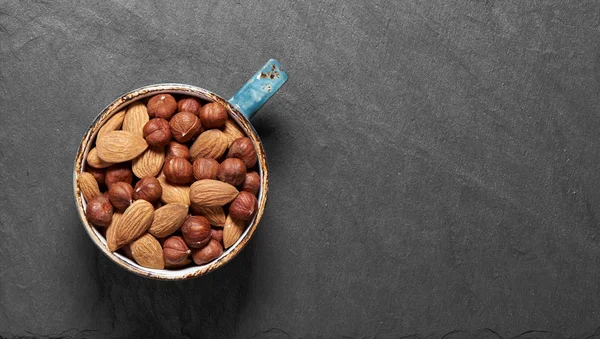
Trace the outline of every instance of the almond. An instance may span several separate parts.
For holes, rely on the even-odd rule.
[[[228,142],[228,148],[233,142],[233,141],[239,138],[247,136],[245,134],[240,128],[234,120],[230,118],[228,118],[224,125],[223,132],[227,138]]]
[[[112,131],[107,133],[97,140],[96,145],[99,158],[104,161],[116,163],[123,162],[134,159],[147,149],[148,145],[142,137],[127,131]]]
[[[165,176],[161,174],[158,178],[162,188],[162,194],[161,199],[165,204],[174,203],[180,203],[189,206],[190,204],[190,187],[181,185],[175,185],[168,183]]]
[[[191,209],[194,215],[200,215],[206,217],[209,221],[211,225],[221,227],[225,224],[226,218],[225,212],[221,206],[209,207],[202,206],[194,204],[192,204]]]
[[[114,226],[117,222],[122,216],[123,214],[119,212],[115,211],[112,218],[111,223],[107,228],[106,231],[106,239],[110,238],[113,239],[114,239],[114,233],[116,229]],[[108,242],[107,240],[107,244],[108,246]]]
[[[146,233],[131,244],[131,252],[134,259],[138,264],[144,267],[156,269],[164,269],[164,260],[162,247],[157,239],[149,233]]]
[[[190,148],[190,154],[192,158],[207,158],[218,159],[224,154],[227,149],[229,144],[226,135],[218,129],[210,129],[200,134]]]
[[[142,102],[137,102],[130,105],[124,117],[123,123],[122,130],[130,132],[143,138],[143,129],[145,125],[149,120],[149,117],[146,106]]]
[[[146,151],[132,161],[132,171],[138,178],[142,178],[147,176],[156,177],[160,172],[163,166],[165,157],[164,148],[162,147],[149,147]]]
[[[179,229],[187,217],[188,211],[188,206],[180,203],[169,203],[157,209],[154,213],[154,218],[152,224],[149,229],[148,232],[158,238],[163,238],[170,235]]]
[[[235,219],[228,215],[223,229],[223,243],[225,248],[231,247],[240,237],[244,231],[246,226],[244,220]]]
[[[107,133],[111,131],[118,130],[120,129],[123,123],[124,118],[125,114],[125,110],[122,110],[113,115],[100,129],[98,133],[97,138],[100,138]]]
[[[92,174],[87,172],[82,172],[79,176],[78,181],[79,187],[82,194],[86,202],[88,202],[95,197],[101,195],[100,189],[96,180]]]
[[[110,166],[114,164],[111,162],[107,162],[103,160],[98,156],[98,152],[97,148],[93,148],[88,152],[87,159],[87,164],[91,166],[92,167],[100,169],[109,167]]]
[[[115,228],[111,232],[107,232],[107,244],[110,251],[115,251],[124,245],[131,242],[146,232],[152,223],[154,215],[154,209],[151,203],[144,200],[135,200],[124,212],[115,224],[110,226]]]
[[[210,207],[215,206],[222,206],[230,202],[236,198],[239,193],[235,187],[227,183],[216,180],[208,179],[203,179],[193,183],[190,188],[190,201],[195,204],[202,206],[206,206]]]

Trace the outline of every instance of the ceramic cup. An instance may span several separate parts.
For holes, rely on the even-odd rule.
[[[256,230],[263,214],[267,198],[268,188],[268,169],[263,147],[259,137],[249,120],[276,91],[285,83],[288,77],[278,61],[271,59],[228,100],[207,89],[184,84],[166,83],[146,86],[132,91],[121,96],[110,104],[98,115],[85,134],[80,144],[75,161],[73,183],[76,204],[79,216],[87,233],[99,249],[114,262],[128,271],[142,276],[162,280],[184,280],[200,276],[215,270],[224,265],[235,257],[246,245]],[[226,107],[230,116],[253,142],[258,158],[258,170],[261,180],[261,185],[258,197],[258,211],[236,243],[225,251],[219,258],[205,265],[187,267],[182,269],[168,270],[149,269],[141,266],[123,255],[108,250],[104,236],[93,226],[88,222],[84,212],[86,205],[77,182],[81,172],[85,171],[87,155],[100,128],[116,113],[133,102],[155,95],[160,93],[180,94],[195,97],[212,102],[217,102]]]

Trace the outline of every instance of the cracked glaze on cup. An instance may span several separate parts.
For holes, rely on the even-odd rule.
[[[231,98],[227,100],[212,92],[203,88],[184,84],[168,83],[146,86],[132,91],[121,96],[105,108],[96,118],[84,136],[79,147],[74,165],[73,184],[76,204],[79,216],[87,233],[99,249],[114,262],[123,268],[133,273],[146,277],[162,280],[184,280],[200,276],[210,272],[224,265],[236,256],[246,245],[256,230],[263,214],[267,198],[268,186],[268,169],[264,151],[261,141],[249,120],[276,91],[285,83],[288,77],[277,60],[271,59]],[[218,102],[227,108],[230,117],[236,121],[240,127],[252,141],[257,152],[261,185],[258,198],[258,211],[236,243],[228,249],[217,259],[205,265],[195,266],[174,270],[162,270],[145,268],[119,253],[113,253],[108,250],[104,236],[93,226],[88,222],[85,213],[85,203],[77,182],[81,172],[85,170],[87,155],[94,141],[98,131],[113,115],[132,102],[152,96],[160,93],[170,93],[186,95],[196,97],[207,101]]]

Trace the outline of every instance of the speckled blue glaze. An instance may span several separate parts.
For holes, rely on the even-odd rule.
[[[258,70],[254,76],[247,81],[228,101],[235,107],[249,120],[264,104],[287,80],[288,76],[279,62],[274,59],[270,59],[262,68]]]

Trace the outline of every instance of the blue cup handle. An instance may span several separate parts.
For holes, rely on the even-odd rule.
[[[274,59],[270,59],[267,63],[256,72],[253,77],[248,80],[228,101],[235,107],[249,120],[277,91],[287,80],[288,76],[279,62]]]

